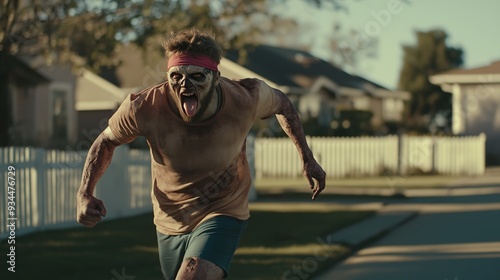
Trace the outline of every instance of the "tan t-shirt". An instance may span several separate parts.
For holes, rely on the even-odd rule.
[[[218,215],[226,215],[244,220],[249,218],[248,197],[251,180],[245,149],[245,143],[248,132],[256,119],[268,117],[275,112],[279,102],[273,89],[263,82],[256,79],[230,80],[221,76],[222,101],[220,111],[212,118],[202,122],[190,124],[185,122],[171,110],[167,102],[169,88],[166,82],[128,96],[114,115],[109,119],[109,125],[113,133],[121,142],[126,143],[141,135],[145,137],[149,145],[152,161],[152,197],[154,212],[154,222],[158,231],[165,234],[176,235],[192,231],[202,221]]]

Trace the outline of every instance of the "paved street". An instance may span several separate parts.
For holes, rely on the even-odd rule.
[[[317,280],[333,279],[338,280],[422,280],[500,280],[500,178],[498,170],[490,170],[484,177],[457,180],[455,187],[451,187],[445,192],[434,191],[414,193],[412,198],[394,202],[387,206],[385,211],[418,211],[416,217],[392,231],[376,242],[361,250],[351,257],[334,267]]]

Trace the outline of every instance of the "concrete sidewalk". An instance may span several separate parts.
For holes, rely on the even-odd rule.
[[[332,243],[346,243],[360,250],[342,262],[336,265],[316,280],[336,279],[341,280],[364,280],[368,279],[381,280],[419,279],[454,280],[476,279],[481,280],[500,280],[500,168],[488,169],[484,176],[472,178],[459,178],[451,184],[441,189],[423,190],[404,190],[407,199],[395,200],[384,206],[374,217],[329,236],[328,241]]]
[[[352,226],[343,229],[337,232],[331,234],[326,237],[326,242],[330,244],[345,244],[354,249],[358,249],[382,236],[397,227],[415,217],[417,213],[416,211],[387,211],[387,209],[382,209],[373,217],[362,221]]]

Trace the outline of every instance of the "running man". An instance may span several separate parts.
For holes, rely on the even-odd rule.
[[[296,146],[303,164],[303,173],[309,182],[313,200],[325,188],[325,173],[314,157],[306,142],[298,115],[289,99],[280,91],[257,79],[231,80],[221,76],[218,67],[223,52],[210,34],[194,29],[174,33],[164,44],[167,61],[167,81],[128,96],[110,119],[108,127],[100,134],[91,147],[87,157],[77,198],[77,221],[87,227],[94,227],[107,213],[102,201],[93,196],[96,184],[111,162],[114,149],[118,146],[130,142],[140,135],[146,137],[150,149],[152,164],[152,199],[162,273],[165,279],[221,279],[227,276],[230,263],[249,219],[248,198],[251,180],[245,149],[246,137],[255,121],[275,115],[282,128]]]

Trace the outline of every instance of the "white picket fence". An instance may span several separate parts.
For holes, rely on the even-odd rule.
[[[5,187],[0,193],[0,238],[5,238],[10,233],[6,227],[8,218],[16,217],[16,235],[22,235],[39,230],[79,226],[76,220],[76,193],[79,187],[84,163],[87,152],[63,151],[18,147],[0,148],[0,180]],[[147,151],[130,150],[124,146],[116,149],[114,155],[113,160],[108,169],[97,185],[96,196],[103,200],[108,211],[107,219],[129,216],[151,211],[151,184],[150,157]],[[8,205],[9,197],[7,184],[8,171],[8,166],[13,166],[15,170],[15,216],[9,216]]]
[[[307,140],[317,159],[330,177],[374,176],[384,174],[411,174],[416,172],[459,175],[477,175],[485,173],[485,135],[465,137],[426,137],[402,136],[343,138],[328,138],[312,137]],[[8,208],[8,167],[12,165],[15,169],[15,201],[16,235],[22,235],[39,230],[80,226],[76,221],[76,193],[80,184],[82,170],[87,152],[46,150],[36,148],[10,147],[0,149],[0,180],[4,187],[0,194],[0,239],[9,236],[9,229],[5,226],[10,219]],[[148,151],[140,150],[130,150],[125,146],[116,148],[112,162],[96,187],[96,196],[103,200],[108,211],[106,219],[125,217],[151,211],[151,180],[150,155]],[[249,137],[247,141],[247,155],[253,177],[301,177],[301,163],[296,149],[289,138],[271,139]]]
[[[308,137],[307,141],[317,160],[322,166],[329,177],[350,177],[377,176],[387,174],[409,175],[416,174],[473,175],[483,174],[485,169],[485,134],[475,136],[449,137],[415,136],[353,137]],[[289,138],[257,138],[255,144],[255,166],[256,178],[271,177],[297,177],[302,176],[302,167],[297,150]]]

